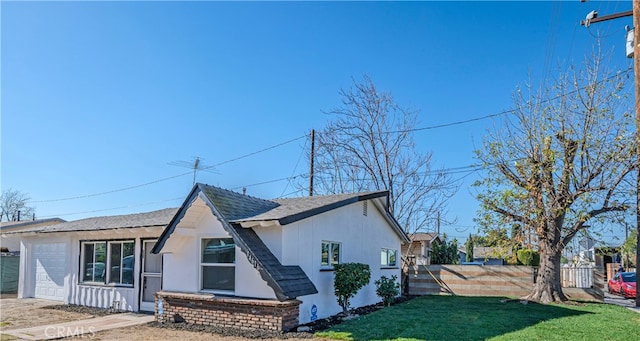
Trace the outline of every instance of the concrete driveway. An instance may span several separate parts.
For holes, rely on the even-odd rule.
[[[634,311],[640,313],[640,307],[636,307],[635,304],[635,300],[633,299],[627,299],[622,296],[618,295],[611,294],[607,292],[605,292],[605,297],[604,302],[609,304],[613,304],[622,306]]]

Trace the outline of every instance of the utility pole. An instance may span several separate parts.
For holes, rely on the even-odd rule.
[[[313,196],[314,171],[315,146],[315,131],[316,130],[312,129],[311,134],[311,141],[310,162],[310,167],[309,188],[309,196]]]
[[[640,159],[640,0],[632,0],[632,11],[628,11],[615,14],[598,17],[598,14],[595,10],[588,14],[586,19],[581,21],[581,25],[588,27],[591,23],[595,23],[629,16],[633,16],[634,36],[633,48],[635,92],[635,125],[636,131],[635,135],[636,139],[636,168],[637,172],[636,191],[636,230],[637,234],[636,243],[636,272],[640,272],[640,163],[638,159]],[[640,308],[640,294],[636,290],[635,306]],[[636,286],[640,288],[640,276],[636,276]]]
[[[640,158],[640,72],[640,0],[633,0],[633,9],[634,41],[634,58],[635,92],[635,104],[636,114],[635,118],[636,130],[636,146],[637,150],[636,154],[636,158]],[[640,187],[640,165],[637,165],[636,200],[636,265],[636,275],[640,270]],[[640,308],[640,295],[638,290],[636,290],[635,306]],[[640,276],[636,276],[636,288],[640,288]]]

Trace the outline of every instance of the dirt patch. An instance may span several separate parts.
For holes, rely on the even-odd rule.
[[[49,309],[46,307],[55,306],[59,306],[60,302],[38,299],[34,299],[29,298],[25,299],[0,299],[0,331],[6,330],[33,327],[48,324],[66,322],[94,317],[94,314],[83,312],[69,311],[54,309]]]
[[[120,313],[124,311],[116,311],[109,309],[97,308],[70,304],[64,305],[66,304],[60,304],[56,305],[46,306],[42,309],[49,309],[63,311],[67,312],[84,314],[91,315],[95,317],[98,316],[103,316]]]

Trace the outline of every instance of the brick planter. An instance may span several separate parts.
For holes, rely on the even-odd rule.
[[[279,331],[288,331],[298,326],[299,306],[302,302],[298,300],[291,300],[282,302],[274,300],[264,300],[228,297],[217,297],[211,294],[199,294],[168,292],[156,292],[155,307],[155,318],[157,322],[162,323],[185,322],[189,324],[229,327],[244,329],[263,329]]]

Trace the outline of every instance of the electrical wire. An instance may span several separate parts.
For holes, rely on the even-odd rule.
[[[501,116],[507,114],[514,113],[518,110],[514,109],[508,109],[500,112],[479,117],[472,118],[465,120],[431,126],[401,130],[382,132],[386,134],[391,134],[411,132],[430,130],[447,127],[469,123],[486,119]],[[540,103],[547,103],[578,92],[587,88],[583,87],[549,98],[540,101]],[[599,84],[612,79],[621,75],[621,74],[633,72],[633,66],[630,66],[625,70],[620,73],[602,79],[595,84]]]
[[[116,210],[143,206],[160,203],[173,201],[180,200],[184,200],[184,197],[180,197],[176,198],[168,199],[158,201],[142,203],[111,208],[103,209],[92,210],[80,212],[67,213],[51,215],[42,216],[38,217],[39,219],[57,217],[75,215],[83,214],[100,212]]]
[[[46,200],[38,200],[26,202],[30,204],[35,203],[43,203],[64,201],[80,199],[104,195],[119,192],[137,188],[173,179],[187,175],[192,174],[192,171],[188,172],[169,177],[164,178],[141,184],[122,188],[117,189],[108,191],[91,194],[72,197],[63,198]]]
[[[81,199],[98,196],[120,192],[146,186],[192,174],[192,171],[164,178],[159,179],[141,184],[126,187],[103,192],[96,193],[78,196],[54,199],[29,201],[28,204],[37,203],[43,203],[65,201]],[[245,158],[251,156],[270,150],[295,141],[307,136],[309,135],[304,135],[269,147],[254,152],[219,163],[211,166],[203,167],[202,170],[209,169]]]
[[[29,201],[28,204],[37,203],[43,203],[65,201],[81,199],[109,194],[115,193],[142,187],[166,181],[180,177],[192,174],[192,171],[187,172],[141,184],[126,187],[108,191],[84,195],[54,199]],[[465,124],[490,118],[496,117],[515,112],[515,108],[496,113],[459,121],[424,127],[414,128],[403,130],[384,132],[388,134],[393,133],[400,133],[430,130]],[[253,152],[222,162],[209,166],[203,168],[203,170],[213,168],[242,159],[282,146],[309,136],[308,133],[303,135],[269,147]],[[579,88],[557,96],[541,101],[541,103],[549,102],[577,92],[585,88]],[[603,79],[598,82],[599,83],[621,76],[617,74]],[[632,66],[622,72],[629,72],[634,70]]]

